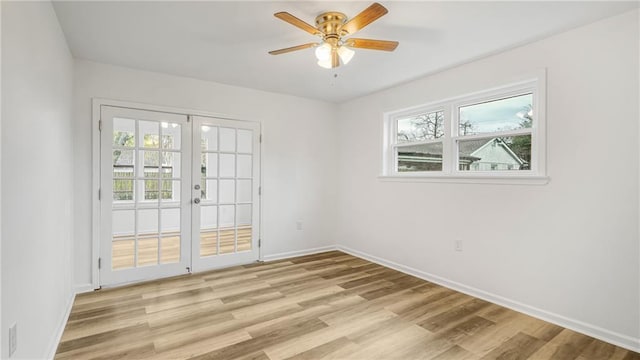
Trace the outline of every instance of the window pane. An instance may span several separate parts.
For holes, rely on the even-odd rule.
[[[157,235],[150,237],[140,237],[138,240],[138,266],[143,266],[154,265],[158,263],[158,239]]]
[[[138,180],[138,184],[143,184],[143,191],[141,191],[144,195],[143,201],[150,202],[157,202],[159,198],[159,181],[155,179],[153,180]]]
[[[134,172],[134,150],[113,150],[113,197],[114,201],[126,201],[133,200],[133,182]]]
[[[112,245],[112,269],[115,270],[123,269],[127,268],[131,268],[135,266],[135,240],[117,239],[114,237]]]
[[[163,236],[161,240],[161,263],[175,263],[179,262],[180,258],[180,236],[178,232],[176,235],[165,237]]]
[[[202,200],[209,200],[214,203],[217,202],[217,191],[218,193],[217,184],[217,180],[211,180],[207,179],[202,182],[201,189],[201,196]]]
[[[217,151],[218,148],[217,144],[218,134],[218,128],[210,126],[204,125],[201,128],[201,147],[203,151]]]
[[[229,128],[220,128],[220,151],[227,152],[236,152],[236,130]]]
[[[459,169],[465,171],[494,171],[517,170],[529,170],[531,159],[531,135],[524,135],[520,136],[488,138],[459,141]]]
[[[160,144],[158,122],[140,121],[138,123],[140,133],[139,140],[139,146],[147,148],[158,148]]]
[[[236,228],[221,228],[219,232],[220,242],[220,254],[231,253],[235,253],[235,244]]]
[[[250,204],[240,204],[242,205],[237,205],[237,223],[238,227],[246,226],[250,226],[252,223],[252,205]]]
[[[247,204],[245,205],[237,205],[237,251],[244,251],[251,250],[252,230],[252,204]]]
[[[158,260],[158,221],[159,215],[157,209],[151,209],[147,210],[138,210],[138,265],[142,266],[146,265],[157,264]]]
[[[220,225],[219,237],[220,245],[220,253],[228,253],[235,252],[235,205],[224,205],[219,207],[220,215],[219,213]]]
[[[252,200],[252,180],[237,180],[237,190],[236,188],[237,196],[237,202],[251,202]]]
[[[252,153],[252,145],[253,131],[251,130],[245,130],[239,129],[237,133],[238,141],[237,147],[237,151],[243,153]]]
[[[130,268],[135,266],[135,257],[134,253],[135,243],[135,210],[121,210],[112,212],[112,269],[115,270],[125,268]]]
[[[462,107],[459,108],[459,135],[470,135],[503,131],[508,131],[526,128],[530,128],[532,124],[534,115],[532,110],[533,100],[533,94],[526,94]]]
[[[167,149],[174,149],[179,150],[181,143],[180,144],[181,126],[176,123],[172,123],[162,122],[161,124],[163,136],[162,134],[162,148]]]
[[[200,257],[209,256],[217,254],[217,206],[201,206],[200,209]]]
[[[181,174],[180,172],[181,168],[181,154],[176,152],[162,152],[162,177],[167,178],[180,178]]]
[[[113,179],[113,200],[117,202],[120,201],[129,201],[133,200],[134,195],[134,191],[133,186],[134,182],[133,180],[117,179]]]
[[[224,229],[231,228],[235,228],[235,205],[223,205],[219,207],[220,215],[219,213],[219,219],[220,227]]]
[[[220,177],[235,177],[235,170],[236,172],[235,165],[235,159],[236,155],[232,154],[220,154]]]
[[[235,180],[219,180],[219,201],[222,203],[233,203],[235,200]]]
[[[145,177],[156,178],[159,174],[160,152],[156,151],[148,151],[140,150],[139,152],[140,160],[139,164],[143,165],[142,167],[138,166],[138,176]]]
[[[443,111],[434,112],[398,119],[397,122],[397,142],[401,143],[421,141],[437,139],[444,136],[444,115]]]
[[[114,177],[133,177],[134,155],[134,150],[117,150],[113,150],[113,154],[112,159],[113,159]]]
[[[237,177],[240,178],[251,178],[252,176],[252,156],[250,155],[238,155],[237,158]]]
[[[130,119],[114,118],[113,121],[113,147],[134,147],[135,143],[135,121]]]
[[[180,200],[180,189],[181,189],[179,180],[161,180],[161,188],[162,186],[161,198],[164,203],[179,202]]]
[[[403,172],[428,171],[442,171],[442,162],[443,144],[440,142],[434,143],[401,147],[397,148],[397,172]]]
[[[217,163],[218,161],[218,153],[203,153],[201,160],[201,175],[204,177],[217,177],[217,173],[218,167]]]
[[[138,221],[137,225],[138,229],[138,236],[156,236],[158,233],[158,209],[142,209],[138,211]]]
[[[217,230],[217,206],[201,206],[201,219],[200,230]]]
[[[180,257],[180,221],[181,219],[180,208],[174,209],[165,209],[161,210],[161,263],[174,263],[179,261]]]

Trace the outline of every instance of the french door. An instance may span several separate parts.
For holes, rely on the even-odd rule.
[[[259,123],[201,117],[101,105],[100,158],[100,257],[99,261],[100,285],[112,285],[164,277],[254,261],[258,259],[259,189]]]
[[[192,255],[193,267],[195,271],[249,262],[258,258],[259,176],[259,123],[243,122],[206,117],[193,116],[193,174],[194,182],[193,191],[194,205],[192,215],[192,236],[193,240]]]

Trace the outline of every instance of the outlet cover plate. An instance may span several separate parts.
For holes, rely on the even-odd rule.
[[[463,247],[462,240],[456,240],[455,243],[455,250],[458,251],[463,251]]]
[[[11,357],[15,352],[17,348],[17,325],[15,322],[9,329],[9,356]]]

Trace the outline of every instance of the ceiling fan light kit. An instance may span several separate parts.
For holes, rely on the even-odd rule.
[[[315,55],[319,66],[329,69],[337,67],[341,64],[348,64],[356,53],[350,48],[358,48],[374,50],[393,51],[398,45],[398,41],[390,41],[369,39],[343,38],[353,34],[387,13],[389,11],[378,3],[374,3],[353,18],[347,19],[345,14],[338,12],[325,12],[315,18],[315,27],[286,12],[277,12],[274,16],[322,39],[321,43],[309,43],[268,52],[273,55],[277,55],[294,51],[315,47]]]
[[[344,64],[348,64],[351,60],[353,57],[355,53],[356,52],[352,50],[345,46],[340,46],[337,51],[340,58]]]

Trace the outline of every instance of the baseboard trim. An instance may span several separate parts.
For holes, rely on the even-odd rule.
[[[75,285],[74,289],[76,294],[79,294],[94,291],[95,289],[93,285],[94,284],[88,283],[87,284],[83,284]]]
[[[338,249],[336,245],[327,246],[307,249],[288,252],[266,255],[264,255],[262,259],[264,261],[271,261],[278,260],[295,257],[309,255],[324,252],[337,250]]]
[[[73,292],[70,297],[67,303],[65,311],[53,338],[48,348],[46,359],[54,359],[58,346],[61,340],[62,336],[70,315],[76,296],[75,292]]]
[[[540,319],[569,329],[601,340],[636,352],[640,352],[640,337],[638,339],[593,325],[544,310],[494,294],[416,269],[396,263],[392,261],[344,246],[336,245],[336,249],[344,252],[396,270],[437,284],[505,307]]]

